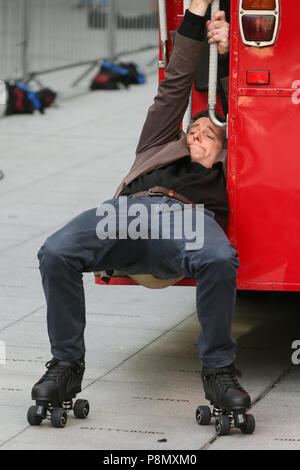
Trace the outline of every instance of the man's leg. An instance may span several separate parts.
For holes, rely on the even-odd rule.
[[[210,215],[204,215],[204,245],[200,252],[192,251],[186,252],[186,263],[187,273],[197,280],[196,296],[197,312],[201,328],[199,339],[199,349],[201,361],[204,366],[214,368],[227,366],[233,362],[235,358],[236,341],[231,336],[231,328],[236,298],[236,279],[239,263],[237,252],[230,243],[223,231]]]
[[[102,240],[97,237],[96,228],[100,218],[96,213],[96,208],[85,212],[76,217],[46,240],[38,254],[44,291],[47,303],[47,314],[48,332],[53,356],[58,359],[67,361],[76,360],[84,356],[85,350],[84,338],[85,318],[85,300],[82,273],[115,268],[126,265],[139,267],[143,260],[143,250],[138,240],[123,239],[121,240],[109,238]],[[118,200],[109,200],[109,204],[116,209],[116,224],[118,227]]]
[[[209,211],[205,211],[204,218],[204,243],[201,248],[193,250],[186,248],[187,239],[161,240],[156,255],[151,258],[155,261],[153,274],[164,277],[165,266],[176,275],[183,275],[197,279],[196,300],[198,317],[201,327],[201,331],[199,339],[199,350],[202,363],[202,377],[206,398],[219,408],[229,410],[241,410],[242,414],[252,405],[248,394],[237,381],[234,365],[236,342],[231,336],[231,327],[236,297],[236,277],[239,264],[237,253],[223,231],[213,218],[213,214]],[[172,200],[167,200],[167,204],[172,204]]]
[[[201,333],[199,339],[200,358],[204,366],[211,367],[222,367],[233,362],[236,343],[232,338],[230,332],[236,297],[236,277],[239,264],[237,253],[221,228],[213,218],[213,213],[205,210],[201,224],[204,225],[204,241],[202,247],[195,249],[189,249],[193,244],[185,235],[186,231],[182,229],[183,235],[182,239],[175,239],[174,234],[174,226],[171,226],[171,239],[149,240],[149,252],[151,252],[151,263],[149,267],[149,272],[159,277],[174,277],[182,275],[197,279],[196,299],[198,319],[201,325]],[[169,223],[169,212],[160,210],[160,227]],[[161,202],[170,208],[178,202],[165,197]],[[185,204],[179,203],[179,212],[183,210]],[[196,209],[191,209],[194,215]]]
[[[120,269],[125,266],[137,273],[143,273],[145,261],[145,247],[142,240],[118,239],[119,215],[117,199],[106,201],[111,211],[112,216],[108,219],[111,232],[109,238],[100,239],[97,234],[97,226],[104,214],[97,215],[97,209],[92,209],[81,214],[48,238],[38,253],[44,291],[47,303],[47,315],[48,331],[53,359],[46,364],[47,371],[35,385],[32,389],[32,398],[38,404],[43,404],[43,410],[49,407],[49,402],[53,406],[60,407],[63,401],[70,401],[75,395],[81,391],[81,384],[85,368],[84,358],[85,352],[84,338],[85,318],[85,303],[82,273],[115,268]],[[32,416],[30,409],[29,424],[40,424],[40,416]],[[121,220],[125,228],[132,218],[121,214]],[[128,201],[129,207],[134,201]]]

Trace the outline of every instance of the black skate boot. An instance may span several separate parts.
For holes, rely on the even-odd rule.
[[[198,424],[205,425],[210,423],[211,417],[215,417],[215,427],[218,435],[225,435],[229,434],[231,428],[235,427],[240,428],[244,434],[252,434],[255,428],[255,421],[253,415],[246,414],[246,410],[251,407],[251,402],[249,394],[242,387],[237,380],[236,375],[242,375],[234,367],[232,363],[230,366],[219,368],[210,368],[204,367],[202,371],[202,378],[206,399],[208,399],[213,407],[212,413],[208,406],[199,406],[196,411],[196,417]]]
[[[73,399],[81,390],[81,384],[85,368],[84,360],[72,361],[62,361],[54,358],[46,364],[47,371],[34,386],[31,393],[32,399],[36,401],[36,406],[31,406],[28,411],[27,417],[28,421],[31,425],[39,425],[45,419],[51,419],[53,427],[64,427],[67,420],[67,411],[73,410],[75,417],[83,419],[87,417],[89,412],[89,404],[87,400],[76,400],[73,407]]]

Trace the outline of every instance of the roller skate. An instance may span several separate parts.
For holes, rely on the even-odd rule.
[[[30,425],[40,425],[44,419],[50,419],[53,426],[58,428],[62,428],[66,425],[67,419],[67,412],[73,410],[74,416],[77,418],[83,419],[87,417],[89,412],[89,404],[87,400],[77,399],[73,406],[73,400],[81,390],[81,384],[85,367],[84,360],[72,361],[62,361],[54,358],[46,364],[47,371],[33,387],[31,392],[32,398],[36,402],[36,406],[32,406],[28,409],[27,418]]]
[[[235,427],[240,429],[243,434],[253,434],[255,427],[255,421],[254,417],[246,412],[251,406],[250,396],[242,387],[236,379],[236,375],[242,375],[234,367],[232,363],[230,366],[219,368],[210,368],[204,367],[201,374],[206,398],[210,402],[213,407],[212,412],[209,406],[199,406],[196,411],[196,419],[199,425],[209,425],[212,417],[215,418],[215,427],[217,435],[229,435],[231,428]]]

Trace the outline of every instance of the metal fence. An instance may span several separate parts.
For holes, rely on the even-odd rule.
[[[158,47],[158,0],[0,0],[0,79],[22,79],[27,82],[34,76],[51,71],[97,61],[103,58],[114,59],[124,54]]]

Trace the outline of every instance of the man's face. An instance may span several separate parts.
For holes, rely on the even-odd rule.
[[[187,146],[190,150],[191,160],[199,163],[208,168],[212,167],[223,147],[224,129],[217,127],[211,123],[210,119],[206,117],[201,117],[194,122],[187,134]]]

